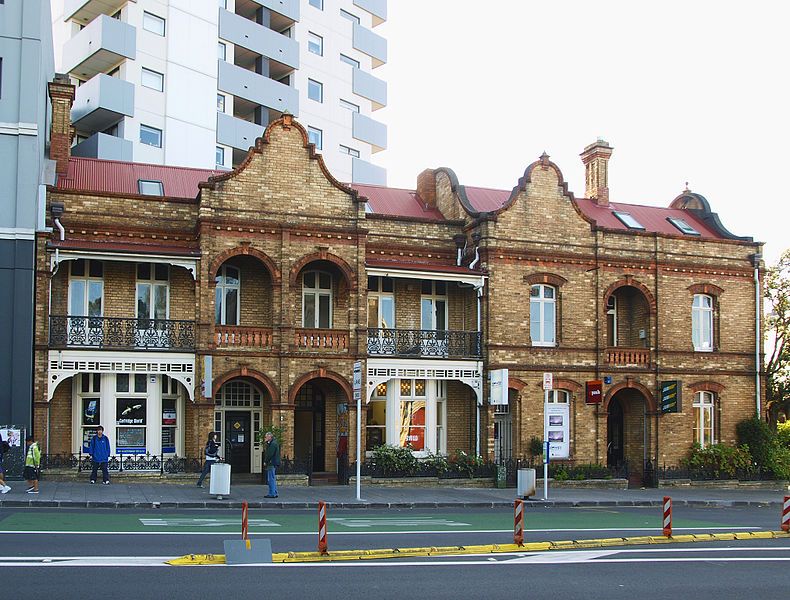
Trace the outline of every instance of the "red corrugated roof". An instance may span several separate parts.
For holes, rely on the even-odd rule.
[[[70,157],[67,176],[59,177],[57,185],[58,189],[84,190],[107,193],[138,194],[138,180],[162,181],[164,195],[170,197],[195,199],[199,193],[198,184],[223,171],[182,167],[176,167],[88,158]]]
[[[480,212],[491,212],[497,210],[503,206],[510,196],[511,191],[479,187],[465,186],[464,187],[469,201],[475,209]]]
[[[610,203],[608,207],[600,206],[590,199],[580,198],[576,202],[585,215],[596,221],[597,225],[605,228],[626,231],[636,231],[629,228],[614,215],[613,211],[625,212],[631,215],[643,226],[645,231],[665,234],[684,235],[681,231],[668,221],[667,217],[682,219],[697,231],[704,237],[722,239],[721,235],[708,226],[693,213],[687,210],[619,203]]]
[[[424,218],[438,220],[444,220],[443,215],[435,208],[427,208],[414,190],[410,190],[372,185],[348,184],[354,189],[358,191],[360,195],[368,199],[372,213],[407,217]]]

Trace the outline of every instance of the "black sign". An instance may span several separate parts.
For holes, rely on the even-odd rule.
[[[671,413],[678,413],[682,411],[681,400],[681,382],[676,380],[661,382],[660,389],[660,410],[662,414]]]
[[[602,380],[591,380],[586,382],[586,391],[585,400],[586,404],[599,404],[602,400]]]
[[[118,425],[145,425],[146,421],[146,398],[117,398],[117,404],[116,421]]]
[[[82,425],[87,426],[97,426],[100,422],[100,400],[97,398],[82,398]]]

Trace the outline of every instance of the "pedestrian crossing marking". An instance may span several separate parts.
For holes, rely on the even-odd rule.
[[[240,526],[240,518],[189,518],[167,517],[165,518],[140,518],[139,521],[144,525],[148,527],[217,527]],[[266,519],[249,519],[248,523],[250,527],[280,527],[281,525]]]
[[[428,525],[438,527],[471,527],[468,523],[446,519],[427,516],[425,517],[365,517],[343,518],[328,518],[329,521],[345,527],[354,528],[363,528],[387,526],[392,527],[423,527]]]

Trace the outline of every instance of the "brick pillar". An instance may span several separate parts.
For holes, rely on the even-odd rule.
[[[598,205],[605,206],[609,206],[608,167],[608,162],[611,156],[613,149],[605,140],[599,138],[596,142],[587,146],[581,154],[582,161],[585,166],[585,196],[594,200]]]
[[[436,178],[434,170],[430,169],[426,169],[418,175],[417,182],[417,194],[425,205],[427,207],[436,208]]]
[[[52,108],[52,120],[50,134],[50,158],[56,162],[56,172],[59,177],[67,175],[71,144],[75,132],[71,124],[71,110],[75,95],[75,87],[71,85],[66,75],[58,74],[48,85]]]
[[[272,407],[272,423],[277,426],[283,429],[282,439],[279,440],[281,453],[282,457],[294,458],[294,414],[295,406],[287,404],[274,404]]]

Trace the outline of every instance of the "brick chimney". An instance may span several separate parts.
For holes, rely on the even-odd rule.
[[[66,176],[68,169],[71,144],[75,131],[71,124],[71,110],[75,95],[75,87],[70,83],[67,75],[57,73],[55,77],[48,85],[48,89],[52,108],[52,119],[50,135],[50,158],[56,162],[56,173],[60,176]]]
[[[585,167],[585,197],[592,199],[599,205],[604,206],[609,206],[608,167],[608,162],[614,149],[604,140],[600,137],[596,142],[585,147],[580,156]]]
[[[418,175],[417,182],[417,194],[424,203],[426,207],[435,208],[436,206],[436,179],[434,170],[430,169],[426,169]]]

